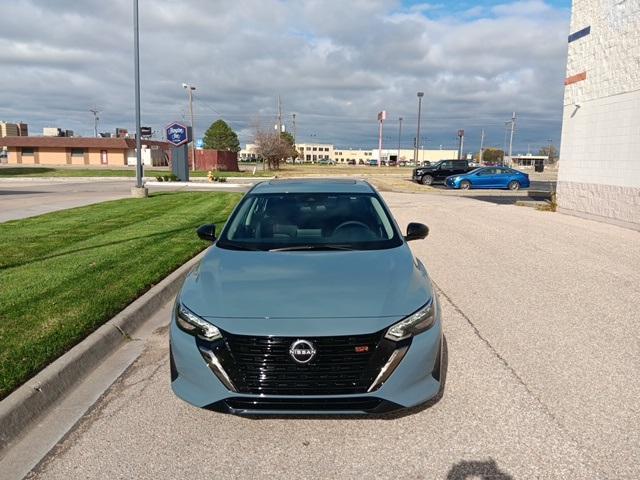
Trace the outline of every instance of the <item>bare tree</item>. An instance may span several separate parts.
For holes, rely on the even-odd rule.
[[[256,152],[263,160],[269,169],[279,169],[281,161],[293,156],[292,147],[289,142],[285,139],[276,131],[273,132],[257,129],[254,140],[256,147]]]

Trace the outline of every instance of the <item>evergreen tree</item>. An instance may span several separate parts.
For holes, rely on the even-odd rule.
[[[210,149],[236,152],[240,151],[240,147],[238,138],[235,132],[230,128],[226,122],[221,119],[214,122],[206,131],[204,137],[204,149]]]

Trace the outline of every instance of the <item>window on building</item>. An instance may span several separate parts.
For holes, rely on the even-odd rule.
[[[85,151],[85,149],[83,148],[72,148],[71,151],[71,156],[76,156],[76,157],[80,156],[84,157]]]
[[[35,154],[36,149],[31,147],[23,147],[22,149],[21,147],[21,152],[22,156],[34,156]]]
[[[309,161],[311,160],[311,155],[309,154],[306,155],[306,160]]]
[[[312,151],[313,149],[313,151],[317,151],[317,147],[313,147]]]

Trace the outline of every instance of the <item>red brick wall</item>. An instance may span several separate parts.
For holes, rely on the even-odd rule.
[[[237,153],[225,151],[211,150],[196,150],[196,170],[203,170],[234,171],[239,171],[237,157]],[[189,152],[189,159],[191,159],[191,153]]]

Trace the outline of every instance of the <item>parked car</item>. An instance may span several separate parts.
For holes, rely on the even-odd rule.
[[[348,165],[356,165],[356,160],[354,159],[349,159],[347,162]]]
[[[527,188],[531,185],[527,174],[507,167],[480,167],[466,174],[448,176],[445,182],[446,186],[455,189],[471,189],[500,188],[504,189],[517,190],[521,188]]]
[[[444,348],[440,308],[436,292],[423,264],[413,254],[407,242],[426,238],[429,229],[422,224],[410,222],[403,236],[378,191],[362,180],[298,180],[271,180],[257,184],[242,198],[217,239],[214,224],[201,226],[197,232],[202,239],[214,242],[198,265],[187,276],[176,300],[170,325],[170,365],[172,389],[177,396],[197,407],[240,414],[362,413],[376,413],[416,406],[436,397],[444,386]]]
[[[412,179],[417,182],[426,185],[431,185],[437,183],[444,183],[445,179],[450,176],[464,174],[472,170],[467,160],[443,160],[425,167],[422,167],[414,169]]]

